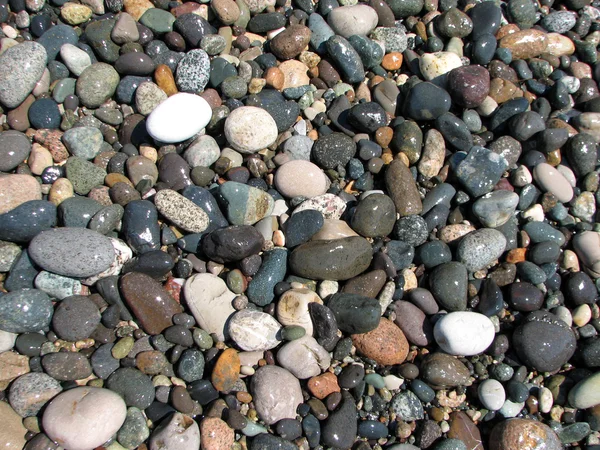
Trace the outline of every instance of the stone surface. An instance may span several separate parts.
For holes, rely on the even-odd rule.
[[[230,319],[228,325],[229,334],[232,340],[242,349],[248,351],[262,351],[271,349],[279,344],[278,335],[281,325],[271,316],[263,312],[246,309],[234,314]]]
[[[247,106],[238,108],[228,115],[224,127],[225,136],[234,149],[244,154],[249,154],[254,153],[271,145],[277,137],[277,127],[275,122],[271,115],[261,108],[250,106]]]
[[[267,424],[272,424],[277,422],[282,419],[288,418],[292,419],[296,417],[296,409],[299,404],[303,402],[303,398],[298,379],[285,369],[275,366],[265,366],[258,369],[252,378],[250,389],[255,399],[255,408],[260,418]]]
[[[495,335],[494,326],[490,319],[482,314],[464,311],[462,312],[453,312],[444,316],[437,321],[434,327],[434,338],[442,350],[449,354],[467,356],[479,354],[485,351],[493,341]]]
[[[174,143],[184,141],[194,136],[204,129],[209,122],[212,116],[212,111],[210,106],[206,100],[198,95],[182,92],[171,96],[166,100],[158,105],[151,113],[146,121],[146,128],[150,136],[158,141],[166,143]]]

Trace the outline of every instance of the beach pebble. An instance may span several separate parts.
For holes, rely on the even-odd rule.
[[[278,362],[298,379],[306,379],[318,375],[329,367],[331,360],[329,353],[311,336],[306,336],[292,341],[282,346],[277,353]]]
[[[228,330],[232,340],[242,349],[246,351],[262,351],[271,349],[279,344],[278,336],[281,326],[273,317],[263,312],[246,309],[233,314],[228,323]]]
[[[506,397],[505,389],[499,381],[494,379],[487,379],[480,383],[478,387],[478,395],[481,402],[484,407],[492,411],[499,410],[504,404]]]
[[[541,163],[536,165],[533,171],[533,177],[542,189],[555,195],[560,202],[567,203],[573,198],[573,189],[565,177],[555,168],[546,163]]]
[[[197,95],[183,92],[171,96],[166,100],[158,105],[151,113],[146,120],[146,128],[151,137],[158,141],[166,143],[174,143],[184,141],[194,136],[204,129],[209,122],[212,116],[212,112],[211,107],[205,99]]]
[[[20,174],[13,174],[4,176],[0,178],[0,190],[4,194],[0,196],[0,214],[6,213],[26,202],[33,200],[41,200],[42,197],[40,185],[35,178],[30,175]]]
[[[349,39],[350,35],[367,35],[377,26],[378,20],[377,12],[372,8],[364,4],[357,4],[335,8],[331,13],[327,15],[327,21],[335,33]]]
[[[308,161],[300,160],[293,160],[284,164],[276,171],[274,181],[276,187],[281,194],[288,198],[300,197],[311,198],[325,193],[328,185],[327,179],[322,170],[316,165]]]
[[[190,447],[199,448],[201,439],[199,426],[195,420],[188,416],[179,412],[176,412],[169,417],[164,419],[153,431],[150,437],[149,446],[149,450],[159,450],[165,448],[176,450],[184,450]]]
[[[47,62],[47,54],[46,50],[40,43],[28,41],[10,48],[3,52],[0,57],[0,103],[9,108],[14,108],[20,105],[32,91],[42,76]]]
[[[294,419],[296,416],[296,409],[303,399],[298,379],[285,369],[280,367],[279,366],[264,366],[258,369],[252,378],[250,389],[255,399],[255,408],[260,418],[267,424],[272,424],[277,422],[282,419],[289,418]]]
[[[478,354],[484,352],[492,342],[495,335],[494,326],[490,319],[480,313],[466,312],[453,312],[444,316],[437,321],[434,327],[434,337],[436,342],[442,350],[449,354],[466,356]]]
[[[278,133],[275,121],[271,115],[263,109],[251,106],[237,108],[230,114],[225,121],[224,130],[227,140],[232,146],[236,150],[244,154],[249,154],[254,153],[269,146],[276,140]]]

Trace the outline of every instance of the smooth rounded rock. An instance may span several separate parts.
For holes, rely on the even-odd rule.
[[[158,105],[147,118],[146,123],[146,129],[151,136],[158,141],[166,143],[174,143],[184,141],[196,135],[209,123],[212,116],[212,112],[211,107],[205,99],[197,95],[183,92],[171,96],[166,100]]]
[[[296,415],[296,409],[303,400],[302,393],[298,379],[285,369],[277,366],[270,365],[259,368],[253,376],[251,381],[250,388],[255,400],[255,408],[260,418],[267,424],[272,424],[286,418],[295,419]]]
[[[234,149],[242,153],[247,154],[254,153],[271,145],[276,139],[278,135],[276,122],[269,113],[260,108],[252,106],[245,106],[236,109],[230,113],[225,121],[224,130],[227,139]]]
[[[279,344],[278,336],[281,326],[271,315],[256,310],[245,309],[234,314],[229,321],[228,326],[229,334],[234,342],[242,349],[248,351],[261,351],[268,350],[275,347]]]
[[[292,160],[282,165],[275,173],[274,183],[278,191],[287,198],[302,197],[311,198],[325,193],[328,186],[328,182],[327,178],[321,169],[316,165],[308,161],[300,160]]]
[[[495,335],[494,326],[490,319],[484,315],[474,312],[461,311],[450,313],[444,316],[437,321],[434,327],[434,338],[441,349],[447,353],[454,355],[470,356],[484,352],[492,342]]]

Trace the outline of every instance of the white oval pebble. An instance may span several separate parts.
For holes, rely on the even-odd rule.
[[[504,388],[500,382],[494,379],[488,379],[479,384],[478,391],[479,399],[484,407],[491,411],[499,410],[503,405],[506,399],[506,394]]]
[[[43,428],[49,438],[68,450],[91,450],[103,444],[115,434],[125,421],[127,409],[124,401],[118,394],[107,389],[88,387],[76,387],[60,394],[48,405],[43,415]]]
[[[183,450],[196,449],[200,448],[200,442],[201,438],[198,423],[190,417],[181,413],[177,412],[168,419],[163,420],[157,428],[155,429],[150,438],[149,445],[149,450]]]
[[[328,23],[335,32],[337,34],[347,38],[353,35],[361,35],[366,36],[377,26],[378,20],[377,12],[371,7],[364,4],[351,5],[343,6],[333,9],[327,16]]]
[[[547,191],[555,195],[558,200],[563,203],[569,202],[573,196],[573,189],[568,181],[561,172],[552,166],[546,163],[541,163],[536,165],[533,172],[533,176],[536,181],[544,191]]]
[[[230,113],[225,122],[224,127],[224,132],[228,142],[232,145],[233,148],[244,154],[250,154],[265,148],[274,143],[277,138],[278,134],[276,122],[268,112],[260,108],[251,106],[244,106],[236,109]]]
[[[586,268],[600,274],[600,233],[592,231],[584,231],[586,232],[576,234],[573,239],[573,248],[580,260]]]
[[[231,318],[228,325],[229,333],[233,341],[242,349],[248,351],[262,351],[271,349],[277,346],[280,342],[277,338],[281,325],[269,314],[259,311],[248,309],[244,309],[234,314]]]
[[[0,330],[0,353],[2,353],[11,350],[14,346],[18,334],[13,333],[2,330]]]
[[[316,165],[308,161],[302,160],[292,160],[279,167],[275,173],[274,182],[277,189],[282,195],[289,198],[300,197],[312,198],[324,194],[327,190],[327,178],[321,169]]]
[[[168,143],[174,143],[183,141],[192,137],[204,129],[209,122],[212,116],[212,111],[210,106],[206,100],[198,95],[187,93],[179,93],[170,97],[156,107],[148,117],[146,123],[147,130],[151,137],[161,142]]]
[[[272,365],[267,365],[258,369],[252,378],[250,386],[254,400],[255,408],[260,418],[267,424],[272,424],[284,418],[295,419],[297,406],[303,402],[302,392],[298,379],[284,368]]]
[[[436,78],[449,72],[455,68],[462,66],[462,60],[456,53],[450,52],[437,52],[435,53],[426,53],[422,55],[419,61],[419,67],[424,78],[428,81],[434,80]]]
[[[475,355],[481,353],[489,347],[493,340],[495,335],[494,326],[490,319],[484,315],[476,312],[460,311],[447,314],[437,321],[434,327],[434,338],[442,350],[448,354],[466,356]]]
[[[570,405],[575,408],[582,409],[590,408],[600,404],[600,371],[584,379],[575,385],[568,394],[568,400]]]

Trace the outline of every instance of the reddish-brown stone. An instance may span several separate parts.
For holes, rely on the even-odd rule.
[[[233,388],[239,377],[241,365],[238,353],[234,348],[228,348],[219,357],[214,367],[211,377],[211,381],[216,390],[223,392],[228,392]]]

